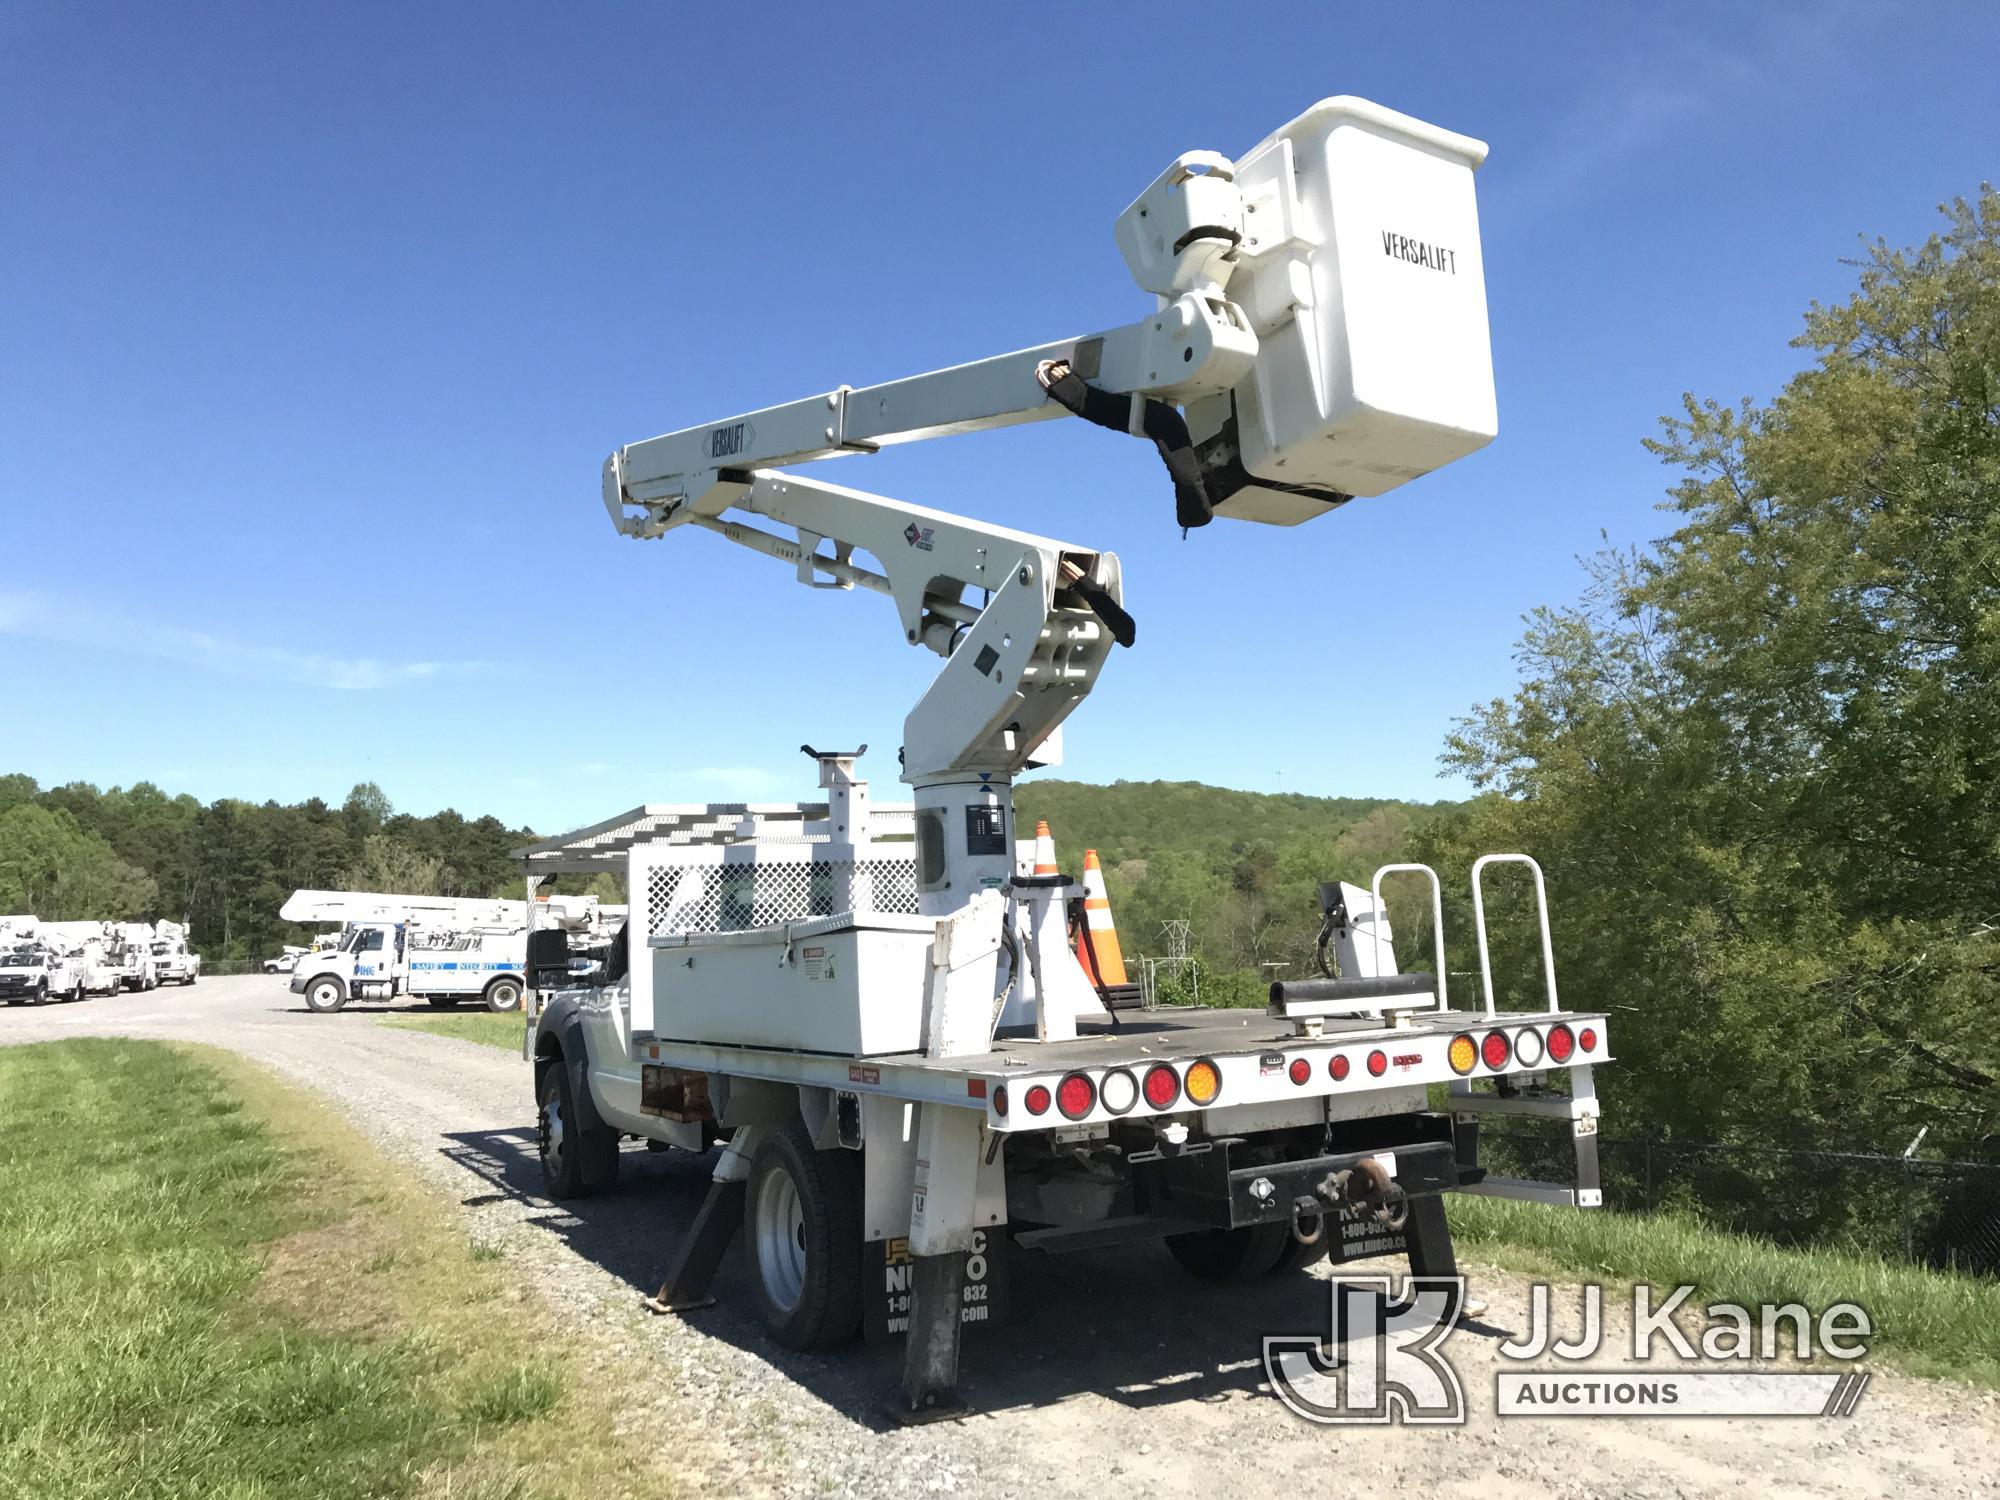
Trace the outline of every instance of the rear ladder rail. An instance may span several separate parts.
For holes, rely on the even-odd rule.
[[[1577,1168],[1570,1184],[1491,1176],[1460,1190],[1479,1195],[1578,1208],[1601,1207],[1603,1201],[1597,1144],[1600,1115],[1590,1064],[1570,1065],[1571,1091],[1568,1095],[1549,1093],[1503,1094],[1477,1091],[1469,1078],[1448,1086],[1456,1122],[1476,1134],[1480,1116],[1491,1115],[1567,1120],[1570,1128]],[[1499,853],[1480,856],[1472,866],[1471,883],[1484,1009],[1489,1022],[1497,1016],[1482,880],[1488,866],[1503,863],[1525,864],[1533,876],[1548,1013],[1560,1013],[1545,878],[1537,861],[1523,853]]]

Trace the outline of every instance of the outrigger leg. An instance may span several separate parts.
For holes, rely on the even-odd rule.
[[[897,1419],[912,1424],[956,1415],[964,1410],[957,1386],[967,1254],[971,1250],[982,1119],[972,1110],[926,1104],[919,1106],[918,1157],[913,1188],[910,1245],[913,1254],[912,1297],[901,1391],[890,1410]]]
[[[644,1307],[655,1313],[681,1313],[714,1305],[708,1290],[713,1275],[742,1222],[751,1160],[766,1128],[751,1125],[737,1129],[716,1166],[707,1195],[692,1225],[680,1244],[658,1294],[644,1300]]]

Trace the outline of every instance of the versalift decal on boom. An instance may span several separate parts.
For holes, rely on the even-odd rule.
[[[1456,255],[1454,250],[1440,245],[1422,242],[1389,230],[1383,230],[1382,239],[1385,255],[1448,274],[1456,275]]]

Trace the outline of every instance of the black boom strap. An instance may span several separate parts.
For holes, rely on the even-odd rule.
[[[1206,526],[1213,518],[1213,508],[1187,424],[1177,408],[1167,402],[1143,399],[1138,434],[1153,440],[1170,475],[1175,492],[1177,522],[1184,528]],[[1109,430],[1130,434],[1134,397],[1107,392],[1090,386],[1063,361],[1047,361],[1037,368],[1037,378],[1049,396],[1072,413]]]
[[[1167,402],[1108,392],[1089,385],[1065,361],[1053,360],[1040,363],[1035,375],[1049,397],[1073,413],[1107,429],[1130,434],[1133,402],[1141,401],[1139,434],[1153,440],[1170,474],[1175,491],[1177,521],[1184,529],[1207,525],[1214,517],[1214,507],[1243,489],[1252,487],[1308,497],[1331,508],[1347,503],[1353,496],[1331,488],[1266,479],[1249,473],[1236,451],[1234,405],[1227,428],[1228,450],[1212,457],[1206,469],[1197,453],[1188,427],[1178,408]]]

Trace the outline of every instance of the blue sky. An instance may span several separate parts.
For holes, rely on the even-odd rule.
[[[1120,552],[1139,635],[1070,727],[1068,775],[1427,798],[1458,793],[1435,760],[1453,718],[1510,686],[1521,613],[1576,594],[1578,553],[1658,535],[1665,474],[1639,444],[1683,393],[1768,395],[1801,360],[1788,345],[1808,301],[1845,295],[1858,232],[1909,242],[1931,232],[1936,204],[1994,174],[2000,8],[1982,5],[1705,5],[788,7],[24,4],[0,12],[0,539],[0,660],[13,704],[0,770],[258,799],[340,795],[366,777],[412,812],[450,805],[551,829],[645,801],[807,795],[800,741],[873,743],[868,772],[892,783],[898,730],[936,661],[902,646],[886,600],[798,590],[781,567],[690,530],[641,546],[611,532],[596,494],[602,455],[618,444],[846,383],[863,384],[1131,320],[1148,309],[1111,242],[1116,213],[1181,150],[1243,151],[1318,97],[1354,92],[1491,143],[1478,183],[1501,412],[1500,439],[1453,468],[1295,531],[1222,523],[1181,539],[1151,450],[1072,422],[938,441],[836,466],[839,481]]]

